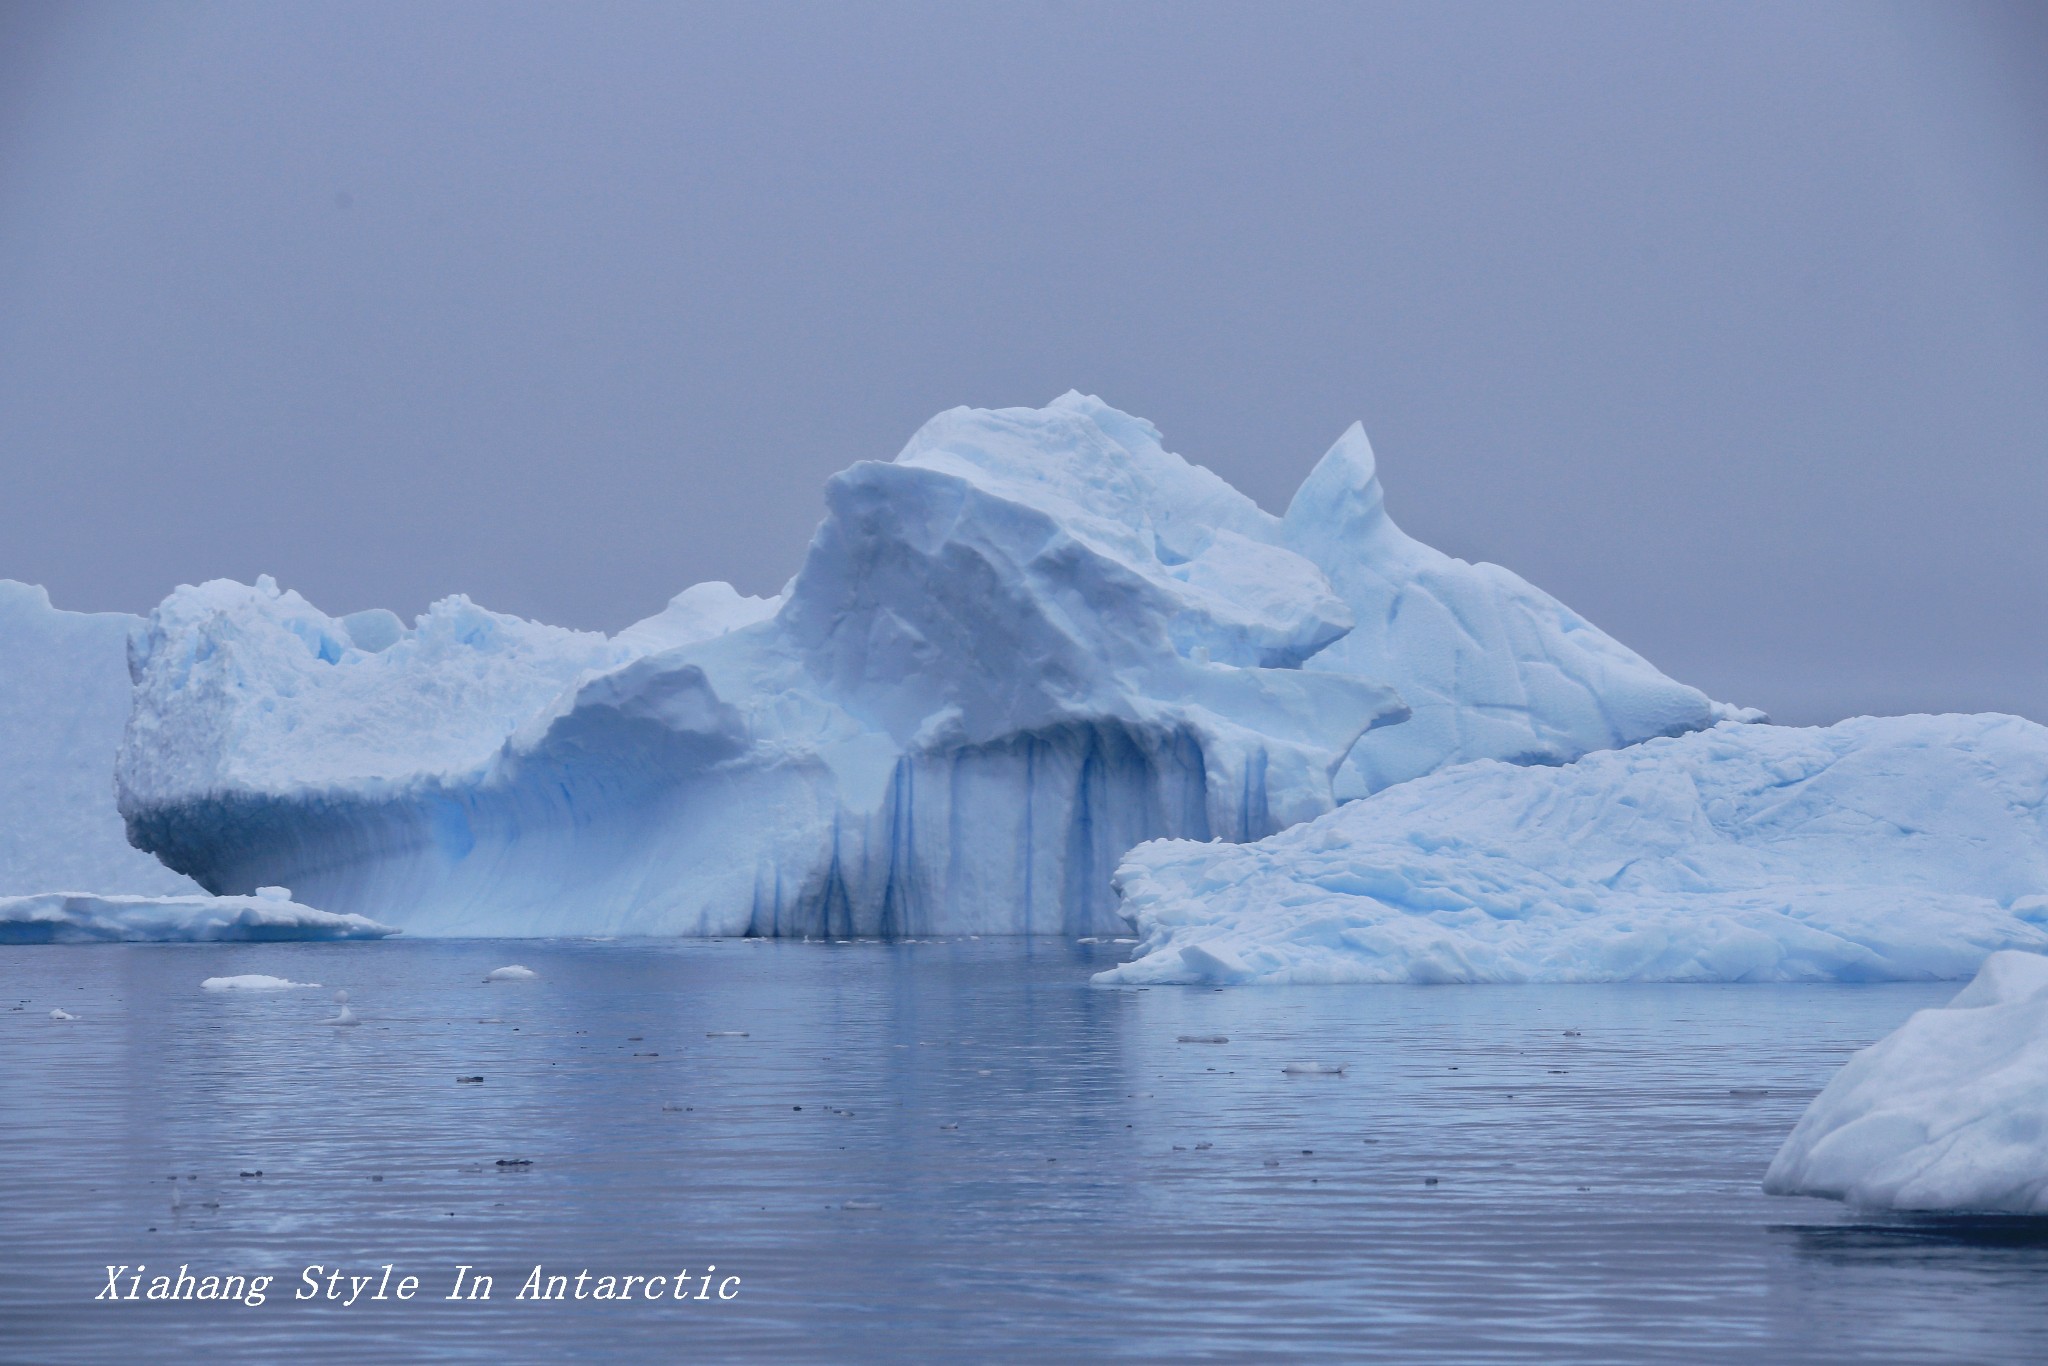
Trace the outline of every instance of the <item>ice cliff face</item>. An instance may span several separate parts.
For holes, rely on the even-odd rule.
[[[42,588],[0,579],[0,896],[72,890],[153,895],[197,894],[199,887],[128,843],[114,801],[114,764],[131,705],[125,657],[129,632],[141,619],[117,613],[88,614],[56,610]]]
[[[1944,1008],[1920,1011],[1893,1034],[1855,1055],[1812,1103],[1765,1175],[1765,1189],[1773,1193],[1827,1196],[1872,1208],[2048,1214],[2048,956],[2013,952],[1992,955],[1969,986]],[[2048,919],[2048,898],[2037,898],[2037,913]]]
[[[1585,757],[1555,769],[1477,761],[1402,784],[1272,838],[1240,847],[1161,842],[1136,849],[1117,874],[1126,912],[1145,936],[1133,961],[1097,979],[1116,982],[1854,981],[1963,977],[1996,949],[2048,947],[2048,729],[2012,716],[1862,717],[1823,729],[1734,724]]]
[[[1346,436],[1281,520],[1164,448],[1150,425],[1075,394],[1042,409],[954,410],[931,421],[893,463],[859,463],[828,483],[828,514],[784,599],[759,601],[704,585],[612,640],[497,617],[454,598],[405,631],[386,613],[334,621],[274,587],[215,583],[173,594],[136,639],[136,707],[120,769],[122,807],[133,839],[217,891],[286,882],[314,905],[374,915],[426,934],[1094,932],[1116,925],[1108,875],[1128,848],[1150,838],[1253,840],[1330,811],[1340,768],[1362,789],[1471,753],[1556,762],[1590,749],[1709,723],[1716,709],[1509,574],[1436,556],[1386,524],[1363,436]],[[1405,747],[1377,748],[1408,719],[1407,689],[1432,709],[1424,737]]]

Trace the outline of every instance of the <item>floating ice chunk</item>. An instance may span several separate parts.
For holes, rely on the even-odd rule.
[[[201,983],[202,989],[209,992],[261,992],[320,987],[318,983],[295,982],[281,977],[259,974],[243,974],[241,975],[209,977]]]
[[[750,1036],[747,1031],[728,1030],[706,1031],[706,1038],[745,1038]]]
[[[1240,845],[1157,842],[1135,849],[1116,874],[1125,913],[1146,936],[1133,960],[1096,975],[1097,983],[1218,983],[1626,981],[1873,981],[1964,977],[1998,948],[2048,949],[2048,932],[2030,909],[2048,878],[2048,729],[2013,716],[1860,717],[1821,729],[1738,723],[1595,754],[1556,768],[1474,762],[1401,784],[1260,842]]]
[[[509,965],[489,971],[483,980],[489,982],[531,981],[537,979],[538,975],[535,971],[520,965]]]
[[[334,1016],[320,1021],[324,1025],[346,1027],[358,1026],[360,1022],[348,1004],[350,994],[345,990],[337,990],[332,998],[339,1008],[338,1013]]]
[[[1213,1044],[1225,1044],[1229,1042],[1229,1038],[1224,1035],[1180,1035],[1176,1038],[1178,1043]]]
[[[50,1012],[49,1019],[61,1021],[73,1021],[82,1018],[57,1007]]]
[[[1920,1011],[1888,1037],[1854,1055],[1810,1105],[1768,1169],[1763,1188],[1772,1193],[1826,1196],[1874,1208],[2048,1214],[2048,957],[2022,951],[1991,954],[1974,980],[1944,1007]]]
[[[1348,1063],[1329,1064],[1317,1062],[1296,1062],[1285,1065],[1281,1070],[1283,1074],[1297,1076],[1323,1076],[1342,1075],[1347,1071]]]
[[[0,943],[36,943],[343,940],[382,938],[400,933],[397,929],[359,915],[330,913],[284,899],[250,896],[127,896],[61,892],[32,896],[0,898]]]

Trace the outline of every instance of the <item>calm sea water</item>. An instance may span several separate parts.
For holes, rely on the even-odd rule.
[[[1953,986],[1095,989],[1085,979],[1122,949],[991,940],[895,945],[548,941],[0,949],[0,1358],[8,1361],[1019,1360],[1322,1358],[1493,1360],[2048,1360],[2048,1232],[2029,1222],[1867,1218],[1827,1202],[1766,1198],[1757,1183],[1778,1143],[1834,1067]],[[96,1302],[110,1264],[277,1276],[264,1305]],[[536,1264],[548,1275],[713,1275],[733,1299],[533,1302],[513,1298]],[[379,1274],[421,1278],[415,1300],[294,1301],[305,1266]],[[322,983],[325,990],[234,997],[200,991],[202,978],[248,971]],[[445,1300],[462,1264],[493,1277],[491,1300]],[[334,987],[351,991],[360,1028],[322,1028]],[[484,972],[517,961],[542,974],[533,984],[484,985]],[[1285,1076],[1303,1061],[1349,1065],[1344,1076]]]

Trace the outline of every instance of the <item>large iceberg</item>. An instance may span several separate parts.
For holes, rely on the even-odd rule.
[[[1871,1208],[2048,1214],[2048,956],[2010,951],[1991,956],[1973,981],[1946,1007],[1920,1011],[1890,1036],[1855,1055],[1812,1103],[1768,1169],[1764,1188],[1774,1194],[1827,1196]]]
[[[267,582],[180,588],[135,638],[136,704],[118,774],[130,839],[220,892],[286,881],[320,905],[386,916],[420,933],[920,934],[934,931],[1102,933],[1118,926],[1109,875],[1129,848],[1153,837],[1252,841],[1331,811],[1343,782],[1362,790],[1475,755],[1555,764],[1596,748],[1699,727],[1726,714],[1503,570],[1451,560],[1410,542],[1385,521],[1369,450],[1355,429],[1325,458],[1283,520],[1164,448],[1151,425],[1072,393],[1043,409],[951,410],[925,426],[893,463],[858,463],[828,483],[828,515],[780,599],[743,599],[720,585],[690,590],[661,615],[611,638],[535,626],[450,599],[407,630],[387,614],[335,620]],[[1378,745],[1405,724],[1417,726],[1413,743]]]
[[[115,803],[114,766],[131,706],[127,651],[129,634],[143,619],[121,613],[79,613],[55,609],[43,587],[0,579],[0,896],[79,888],[106,893],[167,896],[199,894],[200,886],[129,844]]]
[[[1135,850],[1117,874],[1125,912],[1144,936],[1132,961],[1097,977],[1119,983],[1855,981],[1965,977],[1998,948],[2048,949],[2048,729],[2012,716],[1861,717],[1822,729],[1725,723],[1710,730],[1590,755],[1560,768],[1474,762],[1401,784],[1256,844],[1153,843]]]

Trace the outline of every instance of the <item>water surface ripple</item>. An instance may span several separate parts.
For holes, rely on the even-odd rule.
[[[539,941],[0,948],[0,1360],[44,1363],[187,1360],[1089,1360],[1118,1357],[1501,1360],[2048,1360],[2048,1231],[2029,1221],[1880,1218],[1758,1191],[1762,1170],[1807,1101],[1848,1054],[1953,993],[1954,985],[1091,989],[1085,979],[1121,949],[988,939],[914,944]],[[531,1303],[512,1298],[536,1263],[551,1273],[740,1275],[734,1301]],[[265,1305],[94,1303],[109,1263],[277,1275]],[[302,1266],[420,1275],[414,1302],[294,1302]],[[240,996],[201,992],[201,979],[240,972],[323,983],[323,990]],[[495,1278],[491,1302],[443,1300],[460,1263]],[[323,1028],[335,987],[350,990],[361,1027]],[[484,984],[484,972],[517,961],[541,973],[534,983]],[[1284,1075],[1304,1062],[1346,1065],[1341,1076]]]

